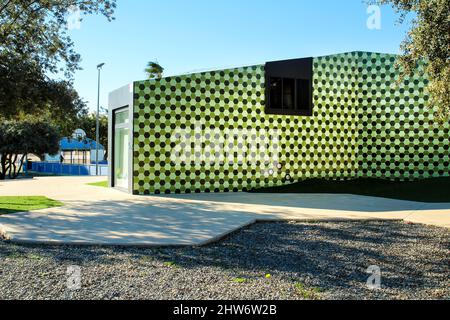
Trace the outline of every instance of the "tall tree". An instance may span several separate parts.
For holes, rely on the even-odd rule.
[[[75,52],[73,43],[68,33],[68,21],[73,13],[77,13],[81,16],[91,14],[103,14],[108,20],[112,20],[116,4],[116,0],[0,0],[0,51],[5,51],[14,58],[26,61],[30,60],[43,70],[47,72],[65,72],[66,76],[71,77],[74,71],[79,69],[80,56]]]
[[[411,29],[401,46],[403,54],[399,59],[399,64],[403,70],[403,75],[411,74],[416,67],[419,61],[425,61],[427,65],[426,72],[430,80],[428,90],[431,95],[431,106],[435,108],[435,117],[438,123],[446,123],[450,118],[450,0],[372,0],[371,3],[384,4],[390,4],[400,15],[400,22],[404,21],[408,13],[414,13]]]
[[[164,68],[159,64],[157,62],[149,61],[145,70],[145,71],[149,79],[158,79],[162,78],[163,72],[164,72]]]
[[[79,117],[87,114],[86,106],[72,86],[73,74],[79,68],[80,56],[75,52],[73,43],[68,34],[68,23],[72,16],[82,16],[92,14],[102,14],[110,21],[116,7],[116,0],[0,0],[0,118],[15,120],[23,119],[27,115],[33,115],[39,118],[44,118],[53,123],[57,124],[62,134],[68,135],[72,132]],[[52,80],[48,74],[65,75],[66,80]]]
[[[7,119],[22,119],[26,116],[34,116],[37,118],[44,118],[58,126],[62,134],[66,135],[70,133],[77,118],[87,113],[86,103],[80,98],[70,82],[65,80],[52,80],[47,78],[35,63],[28,61],[15,60],[10,57],[5,56],[0,65],[0,117]],[[4,66],[8,63],[8,67]],[[3,57],[0,52],[0,57]]]

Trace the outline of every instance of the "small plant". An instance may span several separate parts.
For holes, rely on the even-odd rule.
[[[308,288],[303,284],[299,282],[296,282],[295,285],[294,285],[297,292],[302,298],[309,300],[314,300],[319,299],[319,294],[323,291],[319,288],[315,287]]]
[[[164,262],[164,266],[169,267],[175,267],[176,265],[176,263],[172,261],[168,261],[170,262]]]
[[[41,255],[36,253],[31,253],[26,256],[28,259],[35,260],[43,260],[44,258],[45,257]]]
[[[237,277],[239,278],[234,278],[233,277],[232,282],[237,283],[243,283],[247,282],[247,279],[245,278],[241,278]]]
[[[154,259],[150,256],[142,256],[141,258],[140,256],[140,261],[145,263],[148,262],[152,262],[153,260]]]
[[[17,251],[15,251],[13,252],[8,254],[7,257],[7,258],[12,259],[23,259],[26,257],[23,254]]]

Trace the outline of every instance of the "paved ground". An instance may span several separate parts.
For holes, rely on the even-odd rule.
[[[244,193],[186,195],[168,196],[151,196],[143,197],[126,194],[112,189],[90,186],[85,183],[100,181],[105,178],[89,177],[43,177],[30,180],[5,181],[0,183],[0,195],[42,195],[64,202],[67,206],[25,213],[0,216],[0,231],[6,238],[19,242],[32,242],[85,244],[134,245],[197,245],[207,243],[243,226],[258,220],[301,220],[378,219],[401,220],[446,227],[450,227],[450,204],[431,204],[349,195],[250,194]]]
[[[221,241],[202,247],[160,248],[24,245],[5,242],[0,242],[0,299],[221,299],[450,299],[450,229],[393,221],[261,223],[242,229]],[[381,272],[380,289],[370,290],[367,285],[369,266],[378,266]],[[68,269],[71,265],[80,269],[79,287],[70,288]]]

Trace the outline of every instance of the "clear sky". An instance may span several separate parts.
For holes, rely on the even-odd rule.
[[[381,29],[368,29],[367,22],[369,15],[364,0],[119,0],[114,22],[108,22],[103,16],[89,16],[84,18],[79,29],[72,29],[70,33],[77,50],[82,55],[82,70],[75,74],[75,87],[91,109],[95,111],[97,98],[97,77],[96,64],[106,62],[102,74],[101,106],[107,107],[107,98],[109,92],[128,83],[145,78],[144,68],[149,60],[157,60],[165,69],[165,75],[181,74],[191,71],[257,64],[268,61],[330,54],[351,51],[368,51],[398,53],[400,44],[405,36],[407,25],[397,24],[398,16],[388,7],[381,7]]]

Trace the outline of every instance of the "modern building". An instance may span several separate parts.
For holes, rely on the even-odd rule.
[[[429,97],[426,91],[427,81],[422,63],[414,75],[400,80],[398,71],[395,67],[396,55],[364,52],[351,52],[327,56],[271,62],[260,65],[213,71],[135,82],[109,94],[109,126],[110,185],[135,194],[244,191],[254,188],[286,184],[310,178],[345,179],[364,177],[404,180],[450,175],[450,124],[439,126],[433,123],[433,110],[429,108]]]

